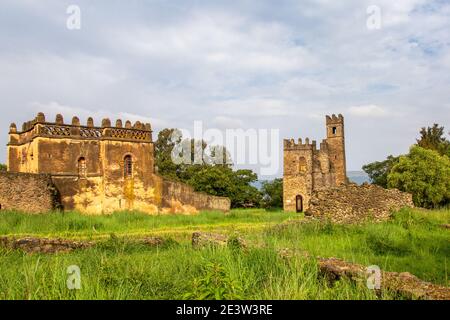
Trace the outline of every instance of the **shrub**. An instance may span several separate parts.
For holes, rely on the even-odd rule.
[[[427,208],[434,208],[450,204],[450,159],[446,155],[442,156],[437,152],[432,150],[428,150],[414,145],[410,150],[409,154],[405,156],[401,156],[398,163],[394,165],[388,177],[388,187],[394,188],[411,193],[413,196],[414,205]]]
[[[242,289],[237,282],[232,279],[226,272],[220,263],[208,263],[203,270],[203,276],[194,280],[193,284],[193,288],[191,292],[187,293],[183,296],[184,299],[207,300],[233,300],[242,299]]]

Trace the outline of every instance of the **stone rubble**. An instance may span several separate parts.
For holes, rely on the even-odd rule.
[[[396,189],[385,189],[379,186],[368,184],[364,184],[360,186],[353,184],[348,184],[332,188],[314,191],[310,202],[310,206],[305,215],[311,216],[320,219],[329,220],[334,223],[360,223],[365,221],[378,222],[388,220],[393,212],[405,207],[414,207],[412,199],[412,195],[400,191]]]
[[[18,239],[7,237],[0,237],[0,246],[7,248],[14,249],[19,249],[24,251],[28,253],[49,253],[68,252],[72,251],[76,249],[83,249],[88,248],[94,245],[94,243],[90,242],[74,241],[62,239],[58,239],[36,238],[30,237]]]

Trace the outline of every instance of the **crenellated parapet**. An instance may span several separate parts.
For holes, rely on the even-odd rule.
[[[338,114],[338,116],[337,116],[334,114],[330,115],[332,116],[327,115],[326,118],[326,125],[341,124],[343,124],[344,120],[344,118],[342,114]]]
[[[20,145],[29,142],[37,137],[54,138],[112,140],[136,142],[152,142],[152,129],[149,123],[144,124],[138,121],[133,124],[127,119],[123,128],[121,119],[117,120],[114,127],[110,119],[106,118],[102,120],[100,127],[96,126],[92,117],[88,117],[86,125],[82,125],[79,118],[74,116],[70,123],[65,123],[62,115],[58,114],[55,119],[55,122],[47,122],[44,114],[40,112],[33,120],[23,123],[21,132],[17,130],[17,126],[12,122],[9,133],[10,138],[9,145]]]
[[[284,150],[316,150],[316,141],[312,139],[311,143],[309,138],[306,138],[304,144],[301,138],[300,137],[297,141],[297,142],[293,139],[284,139]]]

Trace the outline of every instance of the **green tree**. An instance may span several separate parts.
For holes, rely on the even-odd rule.
[[[177,129],[164,129],[158,134],[158,138],[155,144],[155,161],[158,168],[158,173],[167,178],[182,181],[192,186],[197,191],[201,191],[213,195],[229,197],[233,207],[255,207],[260,205],[261,195],[257,189],[250,184],[257,180],[257,175],[250,170],[241,170],[233,171],[226,148],[221,146],[208,146],[204,140],[200,142],[195,140],[183,139],[180,133]],[[178,164],[173,162],[172,153],[181,158],[182,152],[180,145],[184,148],[190,148],[191,151],[189,164],[183,163]],[[218,164],[214,163],[216,153],[221,151],[223,163]],[[200,163],[195,163],[195,152],[202,154]]]
[[[155,165],[159,174],[164,177],[172,179],[179,180],[178,176],[181,169],[181,165],[173,162],[171,154],[176,142],[180,142],[181,138],[175,141],[172,141],[172,135],[176,129],[170,129],[166,128],[158,133],[158,138],[155,144]]]
[[[283,180],[280,178],[269,181],[264,181],[262,185],[262,203],[263,207],[268,208],[283,208]]]
[[[388,183],[387,178],[393,166],[398,163],[400,157],[396,157],[389,155],[386,160],[382,161],[377,161],[363,166],[362,168],[368,175],[372,183],[386,188],[388,187]]]
[[[437,124],[435,124],[431,127],[424,128],[426,127],[421,128],[420,134],[420,138],[415,141],[417,141],[417,145],[423,148],[437,151],[439,154],[450,156],[450,142],[445,138],[444,127],[441,127]]]
[[[450,158],[446,156],[442,156],[436,151],[427,149],[417,146],[412,146],[409,155],[401,156],[398,163],[394,165],[388,176],[388,188],[395,188],[412,194],[415,205],[427,208],[434,208],[450,204]]]
[[[7,171],[7,166],[4,164],[0,164],[0,171]]]
[[[230,197],[232,208],[241,207],[257,207],[260,205],[261,195],[256,187],[252,186],[251,183],[257,180],[257,175],[250,170],[241,170],[233,171],[231,167],[216,165],[214,166],[205,166],[200,170],[196,171],[187,183],[191,185],[197,191],[205,192],[212,195]]]
[[[242,169],[233,172],[232,179],[234,187],[231,200],[234,207],[260,207],[262,198],[262,196],[258,189],[251,184],[258,180],[257,174],[250,170],[246,169]]]

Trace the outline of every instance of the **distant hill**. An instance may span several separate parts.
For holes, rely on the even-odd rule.
[[[363,171],[349,171],[348,170],[347,175],[350,181],[356,183],[360,185],[361,184],[365,182],[366,182],[370,183],[370,179],[367,174]],[[261,190],[262,184],[263,181],[267,181],[268,180],[259,180],[251,184],[254,186],[260,190]]]
[[[370,179],[367,174],[363,171],[349,171],[348,170],[347,175],[350,181],[358,184],[362,184],[362,183],[366,182],[370,183]]]

